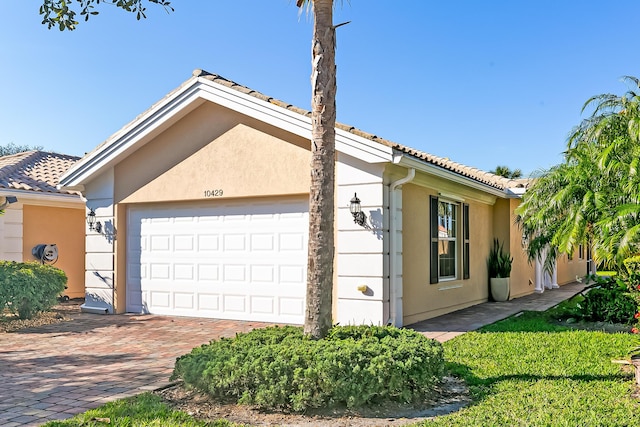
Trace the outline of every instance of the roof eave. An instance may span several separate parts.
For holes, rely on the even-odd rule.
[[[414,168],[419,171],[439,177],[474,189],[479,190],[497,197],[505,198],[508,197],[505,191],[454,172],[428,162],[406,154],[399,153],[394,155],[393,162],[401,166]]]
[[[25,202],[27,199],[31,205],[42,205],[51,206],[55,205],[60,206],[83,206],[85,203],[81,196],[76,194],[54,193],[50,193],[26,190],[18,190],[14,189],[0,188],[0,196],[15,196],[18,198],[18,202]]]

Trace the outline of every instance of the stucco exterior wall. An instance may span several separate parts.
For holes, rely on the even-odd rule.
[[[583,278],[587,273],[587,263],[586,254],[587,252],[586,247],[583,247],[583,252],[581,255],[578,249],[575,250],[571,259],[566,255],[561,255],[557,261],[557,284],[562,285],[574,282],[579,278]]]
[[[310,186],[310,145],[309,141],[207,102],[183,118],[153,140],[126,158],[115,167],[115,203],[202,200],[218,198],[283,195],[288,194],[307,194]]]
[[[70,298],[81,298],[85,296],[84,286],[85,258],[85,208],[68,208],[25,205],[23,209],[23,240],[22,257],[24,261],[33,261],[32,248],[38,244],[57,244],[59,256],[54,266],[64,271],[68,279],[67,288],[64,294]]]
[[[436,284],[429,284],[430,235],[429,222],[429,195],[439,195],[438,180],[433,179],[434,187],[411,184],[405,184],[402,189],[403,217],[403,234],[402,238],[403,256],[402,268],[403,272],[403,324],[410,324],[470,306],[488,300],[488,282],[486,260],[494,234],[492,217],[493,209],[492,204],[465,198],[468,190],[460,185],[458,189],[449,182],[447,191],[458,196],[469,204],[470,214],[470,278],[463,281],[461,273],[458,279],[442,281]]]
[[[508,213],[508,221],[510,233],[509,238],[509,250],[513,258],[512,271],[510,282],[510,298],[517,298],[532,293],[535,287],[535,264],[528,261],[528,257],[522,245],[522,234],[520,229],[516,222],[515,210],[520,203],[521,199],[507,199]]]

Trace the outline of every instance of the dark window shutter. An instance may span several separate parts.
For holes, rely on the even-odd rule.
[[[438,197],[430,196],[430,243],[430,284],[438,283],[439,273],[438,241],[439,234],[438,233]]]
[[[464,203],[463,206],[463,256],[463,279],[470,279],[470,263],[469,257],[470,253],[469,232],[469,204]]]

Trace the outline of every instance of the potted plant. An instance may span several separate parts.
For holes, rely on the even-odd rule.
[[[504,251],[503,246],[496,237],[493,243],[493,247],[490,252],[487,261],[490,283],[491,296],[496,301],[508,301],[510,294],[510,286],[509,279],[511,271],[513,259],[508,252]]]

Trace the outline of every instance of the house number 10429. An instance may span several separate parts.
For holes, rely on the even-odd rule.
[[[223,190],[221,189],[216,189],[214,190],[204,190],[204,197],[219,197],[223,195]]]

